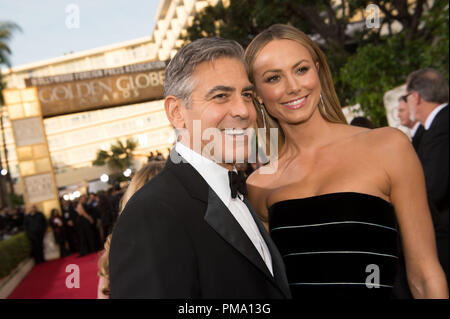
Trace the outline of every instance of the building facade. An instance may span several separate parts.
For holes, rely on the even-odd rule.
[[[134,168],[138,169],[146,160],[150,152],[159,151],[166,155],[174,142],[174,132],[165,115],[162,96],[157,99],[136,103],[127,103],[117,106],[45,118],[44,123],[57,185],[61,194],[90,185],[94,190],[103,184],[98,180],[102,174],[109,172],[107,167],[92,166],[92,162],[100,149],[106,150],[118,140],[124,141],[130,137],[139,143],[135,153],[136,164]],[[92,71],[109,69],[155,61],[166,61],[175,55],[182,42],[179,38],[193,19],[196,12],[208,5],[215,4],[218,0],[208,1],[186,0],[161,0],[155,18],[155,28],[151,36],[141,38],[49,59],[11,68],[7,70],[2,70],[2,76],[7,88],[25,88],[32,78],[52,77]],[[0,143],[3,168],[8,167],[14,181],[20,179],[12,129],[6,109],[2,109],[4,142]],[[21,183],[15,182],[15,190],[21,194]],[[2,145],[6,145],[6,151]]]

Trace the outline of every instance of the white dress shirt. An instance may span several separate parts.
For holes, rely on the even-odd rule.
[[[429,129],[434,119],[439,112],[440,111],[447,105],[447,103],[443,103],[435,108],[428,116],[425,122],[424,128],[427,130]]]
[[[175,149],[187,162],[193,166],[218,196],[229,210],[247,235],[261,256],[270,272],[273,276],[272,262],[270,253],[266,243],[263,238],[247,206],[242,200],[242,195],[238,193],[237,197],[233,199],[231,196],[231,192],[229,184],[228,170],[207,158],[201,155],[179,142],[175,145]]]

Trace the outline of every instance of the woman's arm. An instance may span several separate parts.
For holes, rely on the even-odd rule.
[[[419,160],[408,138],[401,131],[394,129],[389,129],[384,131],[383,159],[383,163],[390,181],[391,190],[390,195],[391,201],[395,208],[397,218],[399,225],[406,265],[408,283],[414,298],[448,298],[448,291],[446,278],[438,259],[434,231],[427,200],[423,170]]]

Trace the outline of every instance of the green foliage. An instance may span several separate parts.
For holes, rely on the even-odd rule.
[[[355,56],[350,59],[340,70],[340,77],[343,82],[346,83],[353,93],[353,97],[350,100],[350,104],[360,103],[363,111],[377,126],[383,126],[387,125],[383,100],[383,96],[385,92],[405,82],[407,74],[416,69],[421,68],[421,54],[416,54],[422,50],[424,45],[423,41],[417,40],[406,41],[403,34],[399,34],[388,39],[384,43],[376,44],[367,44],[366,46],[359,48]]]
[[[107,151],[101,150],[100,149],[97,153],[97,157],[96,158],[93,162],[93,165],[100,166],[101,166],[105,165],[110,156],[110,155]]]
[[[10,196],[13,207],[17,207],[23,205],[24,205],[24,200],[22,195],[14,194],[16,193],[11,193]]]
[[[431,67],[435,68],[439,71],[448,79],[449,36],[448,25],[448,4],[444,10],[439,11],[435,8],[424,15],[425,29],[429,32],[424,32],[419,36],[407,40],[405,31],[384,39],[378,43],[370,43],[358,49],[356,54],[348,60],[346,64],[340,69],[339,79],[349,88],[353,95],[348,104],[360,103],[363,111],[377,126],[385,126],[387,123],[383,99],[385,92],[397,86],[404,84],[409,73],[420,68]]]
[[[296,2],[281,0],[230,0],[228,8],[224,6],[222,1],[219,0],[216,6],[209,6],[195,16],[192,26],[187,28],[187,35],[184,37],[185,43],[204,37],[218,36],[229,39],[235,40],[245,47],[249,44],[254,37],[259,33],[270,26],[277,23],[289,23],[307,32],[311,30],[308,24],[296,14],[292,4]]]
[[[343,0],[338,2],[331,0],[230,0],[230,5],[226,8],[220,0],[215,7],[207,7],[195,16],[193,26],[187,29],[187,36],[183,38],[187,42],[206,36],[219,36],[235,40],[246,47],[257,34],[275,23],[291,24],[306,33],[320,39],[319,44],[325,53],[332,72],[335,88],[342,105],[349,105],[359,103],[366,114],[377,126],[387,125],[383,97],[385,92],[404,83],[408,74],[416,69],[424,67],[434,67],[444,74],[448,81],[449,31],[449,8],[448,1],[434,1],[430,7],[425,0],[408,1],[404,0],[392,1]],[[367,5],[375,2],[384,17],[380,23],[388,32],[382,37],[381,32],[382,28],[367,28],[363,26],[352,34],[344,32],[351,23],[349,19],[357,13],[364,12]],[[399,34],[393,34],[391,27],[394,23],[400,24],[403,29]]]
[[[0,241],[0,278],[8,276],[12,270],[13,270],[24,260],[30,256],[31,246],[29,241],[24,232],[22,232],[12,236],[6,240]]]
[[[449,5],[448,1],[440,1],[438,5],[434,6],[428,13],[424,15],[424,21],[430,31],[430,36],[431,40],[421,53],[423,59],[422,64],[423,67],[434,67],[442,73],[448,81],[449,77]]]
[[[102,150],[98,150],[96,158],[92,163],[93,165],[98,166],[108,165],[119,176],[125,169],[130,168],[133,157],[133,153],[136,148],[138,144],[135,140],[131,139],[127,139],[125,144],[120,141],[117,141],[116,144],[112,144],[109,151]]]
[[[11,53],[11,51],[7,43],[12,37],[13,33],[16,31],[21,31],[21,28],[16,24],[12,22],[6,21],[0,21],[0,65],[3,65],[10,66],[9,56]]]
[[[22,31],[22,29],[16,24],[12,22],[8,21],[0,21],[0,67],[5,66],[10,67],[11,65],[9,58],[10,53],[11,55],[11,50],[7,43],[10,39],[11,41],[12,36],[15,31]],[[4,105],[3,96],[1,92],[5,87],[5,85],[2,81],[1,71],[0,73],[0,105]]]

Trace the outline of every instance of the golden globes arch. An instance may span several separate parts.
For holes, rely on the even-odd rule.
[[[60,208],[54,174],[42,117],[41,109],[36,88],[17,89],[7,89],[3,90],[4,100],[7,108],[13,131],[13,136],[16,146],[16,151],[27,212],[32,204],[36,205],[48,218],[53,207],[60,211]]]
[[[3,90],[4,99],[12,126],[25,202],[27,211],[33,203],[48,217],[52,208],[60,209],[57,187],[43,121],[43,118],[80,112],[161,99],[163,95],[164,77],[166,62],[158,61],[153,61],[107,69],[104,69],[46,77],[25,79],[26,88]]]

